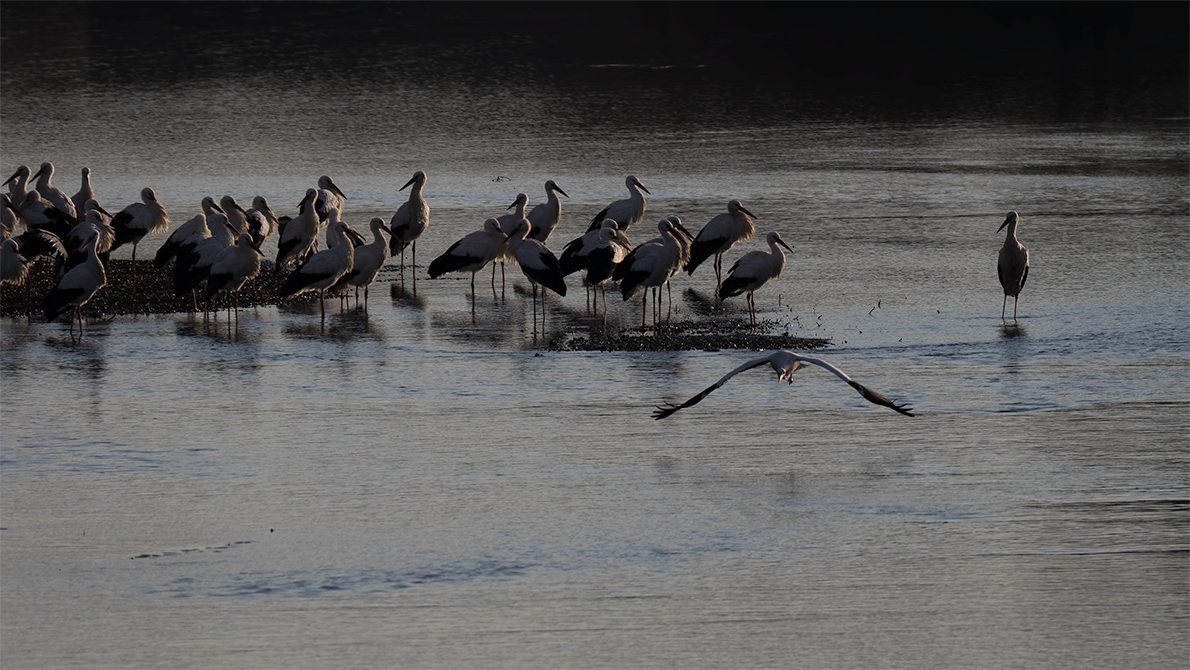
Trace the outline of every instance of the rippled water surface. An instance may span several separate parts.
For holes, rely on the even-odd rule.
[[[5,2],[2,171],[53,160],[58,184],[71,193],[85,164],[102,202],[118,208],[152,185],[178,225],[197,213],[202,196],[266,197],[287,215],[320,174],[331,174],[348,197],[344,219],[357,226],[392,213],[413,170],[427,170],[431,226],[418,243],[417,296],[400,291],[396,260],[385,268],[364,311],[287,306],[242,310],[237,325],[186,314],[93,318],[75,342],[62,322],[0,320],[1,659],[5,667],[1182,667],[1187,659],[1190,399],[1190,156],[1184,108],[1092,118],[1055,113],[1062,100],[1023,95],[992,110],[957,98],[998,99],[992,84],[905,100],[821,88],[798,89],[771,72],[740,79],[691,53],[538,56],[542,44],[488,58],[492,37],[404,46],[378,40],[385,26],[357,20],[361,53],[327,55],[317,38],[281,59],[288,32],[242,41],[259,5],[208,42],[176,33],[164,45],[132,47],[117,38],[117,17],[49,5],[58,21],[89,39],[57,54],[49,87],[8,69],[37,39]],[[569,192],[552,249],[575,237],[633,173],[653,192],[633,241],[653,238],[657,219],[675,213],[694,231],[736,197],[795,247],[781,278],[756,293],[760,314],[776,331],[829,340],[821,354],[859,380],[916,409],[913,419],[870,404],[821,369],[802,370],[788,387],[762,369],[740,375],[695,407],[654,422],[651,407],[688,398],[754,355],[755,351],[594,352],[546,350],[544,342],[598,331],[575,276],[565,299],[551,295],[545,335],[534,336],[527,285],[514,266],[495,299],[483,271],[473,313],[468,276],[428,281],[424,265],[523,191],[539,203],[546,178]],[[1000,319],[995,264],[1006,211],[1018,210],[1032,265],[1016,321]],[[705,320],[714,282],[710,269],[675,278],[672,320]],[[611,294],[610,329],[636,327],[641,309]],[[743,299],[731,299],[720,317],[746,317]],[[308,4],[314,19],[330,20],[330,6]],[[760,240],[733,248],[728,263]]]

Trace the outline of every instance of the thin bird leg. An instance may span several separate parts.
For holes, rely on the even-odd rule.
[[[1007,294],[1005,294],[1003,303],[1002,308],[1002,320],[1005,320],[1006,304],[1007,298]]]

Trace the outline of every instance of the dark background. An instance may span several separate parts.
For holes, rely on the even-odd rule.
[[[258,76],[302,77],[312,72],[353,82],[432,84],[435,79],[449,79],[479,88],[547,85],[563,89],[577,78],[633,105],[659,88],[718,87],[728,96],[771,96],[810,116],[989,116],[1061,121],[1136,120],[1190,116],[1190,3],[862,3],[762,2],[644,3],[136,2],[52,3],[5,0],[0,6],[0,70],[9,93],[56,87],[184,83],[195,79]],[[142,55],[148,44],[156,45],[151,59]]]

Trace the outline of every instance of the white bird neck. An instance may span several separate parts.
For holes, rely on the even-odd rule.
[[[98,235],[93,235],[87,246],[88,253],[86,262],[91,273],[103,280],[105,277],[105,270],[102,263],[98,257],[97,249],[99,241]]]

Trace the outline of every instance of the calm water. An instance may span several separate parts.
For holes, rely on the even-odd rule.
[[[0,170],[54,161],[59,186],[72,193],[86,164],[102,202],[120,208],[150,184],[179,224],[195,214],[203,195],[265,196],[287,214],[320,174],[331,174],[349,197],[344,219],[360,228],[373,216],[390,217],[413,170],[426,169],[432,226],[419,243],[417,299],[391,292],[395,265],[374,285],[367,314],[288,307],[244,310],[235,329],[182,314],[93,320],[77,344],[62,324],[0,320],[1,661],[5,667],[1183,667],[1189,654],[1190,406],[1190,153],[1184,113],[1065,119],[1032,87],[994,113],[938,97],[894,100],[897,114],[873,113],[872,100],[819,90],[770,92],[776,78],[735,81],[688,54],[669,60],[562,56],[556,64],[525,56],[485,57],[488,41],[428,51],[377,43],[378,54],[323,56],[317,39],[255,73],[234,24],[202,48],[182,39],[139,51],[104,33],[116,19],[50,7],[90,41],[58,53],[49,89],[23,74],[5,79]],[[507,292],[495,301],[482,272],[474,316],[466,277],[426,281],[423,265],[524,191],[537,203],[549,177],[569,192],[552,249],[575,237],[633,173],[654,193],[634,242],[654,237],[656,220],[675,213],[696,230],[735,196],[795,247],[782,278],[757,293],[758,308],[792,334],[830,339],[823,355],[860,380],[919,410],[912,419],[869,404],[823,371],[806,370],[788,387],[755,370],[665,422],[649,418],[653,404],[684,400],[756,353],[747,351],[629,353],[544,351],[534,338],[525,282],[511,266]],[[1016,323],[1001,321],[995,263],[1004,213],[1016,209],[1033,264]],[[570,296],[550,299],[550,336],[584,335],[590,327],[581,286],[572,279]],[[675,319],[701,319],[714,276],[704,271],[675,280]],[[5,14],[5,60],[37,40]],[[611,328],[635,326],[640,305],[614,302]],[[264,32],[263,51],[287,35]]]

